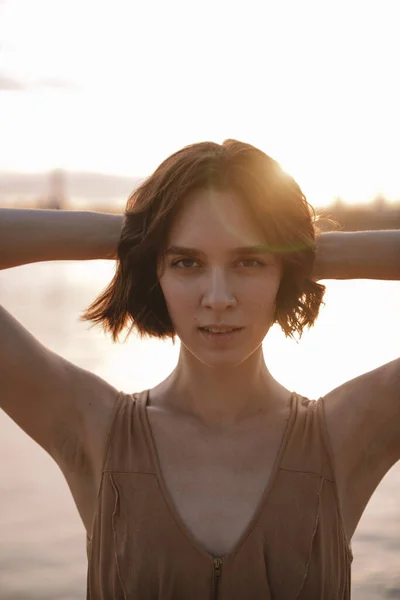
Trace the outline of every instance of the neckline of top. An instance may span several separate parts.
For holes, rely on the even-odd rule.
[[[210,553],[202,547],[188,528],[179,513],[173,501],[163,476],[150,423],[146,409],[149,396],[150,388],[140,393],[138,398],[139,402],[139,408],[145,428],[146,440],[151,456],[158,483],[165,501],[174,520],[183,534],[196,549],[202,555],[209,559],[213,559],[218,558]],[[298,396],[295,392],[291,392],[288,404],[288,415],[275,460],[268,480],[255,510],[247,525],[229,553],[221,557],[225,562],[237,554],[246,539],[257,524],[259,520],[267,500],[273,488],[283,456],[286,447],[291,433],[295,415],[297,408]]]

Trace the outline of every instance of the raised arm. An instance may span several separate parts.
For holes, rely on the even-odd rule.
[[[67,260],[111,259],[116,257],[116,248],[119,238],[124,216],[82,211],[68,211],[12,209],[0,208],[0,270],[24,264],[44,261]]]
[[[61,468],[68,482],[85,525],[90,525],[91,516],[87,509],[94,501],[99,483],[99,467],[102,458],[107,428],[118,393],[113,387],[97,376],[72,364],[45,347],[0,305],[0,406],[22,429],[54,458]],[[0,214],[0,266],[5,268],[32,262],[47,260],[108,258],[115,254],[122,218],[94,213],[11,210],[1,209]]]
[[[351,537],[372,494],[389,469],[400,459],[400,357],[341,385],[326,395],[323,400],[326,423],[333,455],[339,493],[347,534]],[[319,237],[317,247],[317,256],[314,267],[314,279],[365,279],[400,280],[400,230],[381,230],[375,231],[326,233]]]
[[[313,273],[313,279],[317,280],[326,279],[365,279],[396,280],[400,279],[400,230],[380,230],[376,231],[346,232],[332,232],[321,234],[317,241],[317,253]]]

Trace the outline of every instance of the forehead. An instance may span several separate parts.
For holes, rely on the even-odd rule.
[[[191,245],[199,247],[208,243],[217,241],[219,244],[244,246],[261,243],[266,239],[260,226],[247,208],[244,201],[233,191],[208,189],[210,190],[197,190],[188,195],[184,200],[183,204],[172,225],[169,236],[169,242],[174,244]]]

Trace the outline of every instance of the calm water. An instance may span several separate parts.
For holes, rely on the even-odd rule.
[[[65,481],[55,462],[0,410],[0,600],[32,599],[71,600],[85,599],[86,573],[85,532]],[[0,272],[0,302],[20,320],[42,343],[71,361],[98,374],[120,390],[132,392],[151,387],[166,377],[176,364],[178,344],[131,340],[124,344],[114,344],[100,331],[78,321],[80,313],[108,283],[114,269],[113,262],[97,261],[77,263],[50,263],[25,266]],[[287,387],[311,398],[317,398],[347,380],[397,357],[400,349],[400,282],[357,281],[343,282],[331,281],[327,283],[326,303],[315,327],[304,335],[299,344],[285,339],[278,329],[271,331],[264,345],[266,360],[274,376]],[[354,561],[352,574],[354,599],[400,598],[400,463],[397,463],[383,480],[366,509],[353,540]]]

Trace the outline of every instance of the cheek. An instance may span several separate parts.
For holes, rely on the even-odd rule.
[[[271,277],[260,278],[246,281],[242,288],[242,293],[249,301],[253,301],[257,304],[270,305],[275,302],[280,283],[280,277]]]
[[[161,280],[160,279],[160,284],[170,316],[174,321],[176,317],[181,319],[186,315],[185,310],[195,305],[198,292],[197,293],[195,288],[189,286],[184,282],[166,278]]]
[[[254,319],[259,320],[259,319],[264,320],[267,318],[269,319],[275,312],[276,308],[276,293],[267,293],[259,293],[247,298],[247,301],[241,303],[246,306],[246,312],[251,315]]]
[[[263,322],[267,319],[268,323],[275,316],[277,300],[277,296],[280,280],[278,277],[267,281],[259,282],[254,285],[247,285],[245,288],[244,295],[241,296],[241,303],[245,308],[246,312],[251,315],[253,319],[259,322]]]

